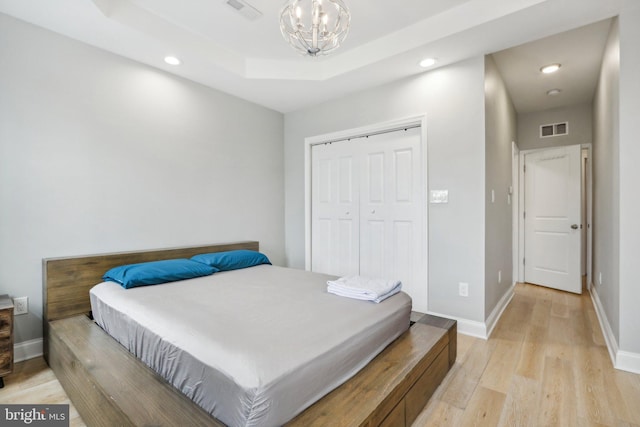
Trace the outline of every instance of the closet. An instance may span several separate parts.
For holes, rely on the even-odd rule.
[[[366,136],[312,145],[311,153],[311,270],[339,276],[356,275],[402,280],[403,288],[414,300],[414,310],[426,311],[427,292],[426,239],[423,157],[420,126]]]

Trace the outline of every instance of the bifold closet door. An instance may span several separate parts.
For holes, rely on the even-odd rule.
[[[312,271],[342,276],[359,274],[359,224],[358,165],[354,148],[357,144],[343,143],[323,144],[312,146]]]
[[[422,259],[424,241],[423,218],[420,128],[405,130],[372,136],[364,140],[360,146],[361,171],[360,190],[360,275],[402,280],[404,291],[414,299],[414,306],[420,306],[427,299],[426,276],[426,260]]]
[[[423,257],[425,241],[421,136],[420,127],[329,144],[312,146],[312,270],[339,276],[359,274],[363,276],[402,280],[404,289],[414,300],[414,309],[426,310],[427,293],[426,280],[426,261]]]

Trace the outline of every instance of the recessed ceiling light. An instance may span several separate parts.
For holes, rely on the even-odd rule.
[[[432,66],[436,64],[437,60],[434,58],[426,58],[421,61],[420,61],[419,65],[424,68],[427,68]]]
[[[542,67],[540,70],[542,73],[547,74],[553,73],[559,70],[561,66],[561,64],[557,63],[553,64],[552,64]]]
[[[170,65],[180,65],[181,63],[181,62],[177,57],[171,56],[166,56],[164,59],[165,62]]]
[[[560,89],[555,88],[555,89],[548,90],[546,93],[550,96],[554,96],[559,94],[563,91]]]

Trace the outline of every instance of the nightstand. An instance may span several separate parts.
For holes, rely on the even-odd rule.
[[[13,368],[13,303],[11,298],[7,295],[0,295],[0,388],[4,387],[3,377],[12,372]]]

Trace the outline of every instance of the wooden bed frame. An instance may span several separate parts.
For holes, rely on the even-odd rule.
[[[196,254],[241,249],[258,250],[258,242],[248,242],[65,258],[43,259],[44,329],[44,357],[88,426],[153,426],[198,425],[224,426],[212,417],[130,353],[90,319],[89,291],[109,268],[119,265],[174,258],[188,258]],[[423,408],[454,362],[456,355],[456,321],[425,315],[351,379],[318,401],[287,424],[291,426],[410,426]]]

